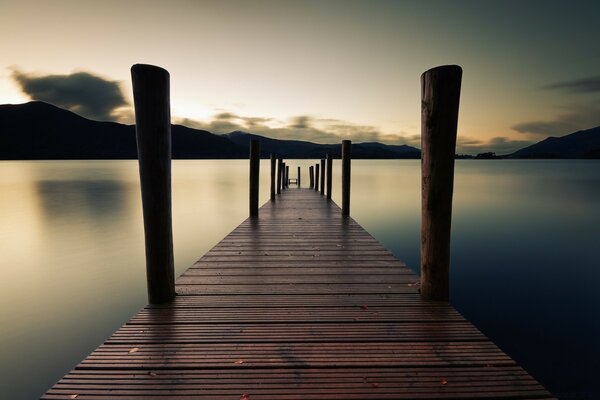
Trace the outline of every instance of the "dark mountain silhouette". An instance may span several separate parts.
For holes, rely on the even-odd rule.
[[[89,120],[71,112],[43,102],[35,101],[17,105],[0,105],[0,159],[137,159],[135,127],[112,122],[101,122]],[[178,125],[172,125],[172,156],[177,159],[200,158],[234,158],[247,157],[247,151],[226,138],[206,131],[193,129]]]
[[[43,102],[33,101],[28,103],[15,105],[0,105],[0,159],[136,159],[137,153],[134,126],[110,122],[100,122],[87,119],[74,113]],[[262,154],[265,158],[272,152],[284,158],[323,158],[329,152],[339,158],[341,149],[339,144],[330,145],[291,140],[278,140],[237,131],[226,135],[216,135],[206,131],[194,129],[178,125],[172,125],[172,156],[176,159],[215,158],[247,158],[250,138],[260,138]],[[378,143],[363,143],[352,145],[353,158],[419,158],[420,150],[409,146],[391,146]]]
[[[600,127],[597,127],[580,131],[561,137],[549,137],[537,143],[517,151],[507,156],[510,158],[600,158]]]
[[[239,131],[235,131],[225,135],[235,143],[247,148],[251,139],[259,139],[261,143],[261,154],[266,157],[272,152],[285,158],[324,158],[328,152],[335,158],[341,158],[341,144],[319,144],[305,141],[273,139],[258,135]],[[411,146],[403,145],[390,145],[374,142],[369,142],[365,143],[353,143],[352,148],[352,158],[361,159],[416,159],[420,158],[420,150]]]

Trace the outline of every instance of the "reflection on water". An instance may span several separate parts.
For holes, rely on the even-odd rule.
[[[600,398],[596,377],[600,371],[600,324],[597,317],[600,304],[599,278],[600,212],[600,163],[593,161],[463,161],[457,162],[452,237],[451,294],[453,305],[552,390],[564,392],[587,392],[590,398]],[[3,277],[0,289],[0,393],[12,399],[36,398],[146,303],[143,233],[137,165],[135,161],[0,162],[0,269]],[[173,215],[176,274],[180,273],[240,223],[248,213],[248,161],[179,160],[173,163]],[[351,215],[414,270],[419,264],[420,198],[420,161],[379,161],[359,160],[353,162]],[[268,199],[268,160],[261,162],[261,203]],[[313,161],[290,161],[290,176],[295,178],[297,164],[303,167],[303,183],[308,183],[307,168]],[[340,203],[339,161],[334,161],[334,201]]]

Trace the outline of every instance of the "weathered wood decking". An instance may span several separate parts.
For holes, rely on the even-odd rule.
[[[196,263],[177,280],[177,299],[168,305],[146,307],[45,394],[43,399],[252,399],[400,399],[496,398],[550,399],[550,394],[449,305],[421,300],[415,283],[419,279],[353,220],[342,218],[340,209],[312,189],[290,189],[262,207],[259,218],[246,220]]]

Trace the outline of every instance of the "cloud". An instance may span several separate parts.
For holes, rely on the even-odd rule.
[[[513,125],[511,128],[519,133],[543,136],[561,136],[583,129],[594,127],[600,125],[600,104],[588,106],[571,106],[569,111],[552,120],[543,120],[524,122]]]
[[[24,93],[28,95],[34,100],[44,101],[70,110],[88,118],[99,120],[112,120],[126,118],[130,118],[130,112],[124,111],[120,108],[129,106],[122,93],[119,82],[108,80],[88,72],[77,72],[65,75],[45,75],[37,76],[14,69],[12,77]]]
[[[338,143],[343,139],[351,139],[354,143],[371,142],[377,142],[395,145],[405,144],[419,148],[421,139],[420,134],[412,134],[405,132],[394,134],[384,134],[374,126],[354,124],[349,122],[337,119],[321,119],[306,115],[294,116],[287,121],[278,121],[272,118],[256,117],[245,117],[229,112],[222,112],[217,114],[208,122],[188,119],[174,118],[174,122],[191,127],[221,134],[237,131],[243,131],[277,139],[292,140],[301,140],[319,143]],[[460,133],[457,142],[457,154],[475,154],[485,152],[495,152],[499,154],[508,154],[533,143],[526,140],[515,140],[505,137],[497,137],[487,141],[461,136]],[[272,122],[278,126],[271,126]]]
[[[600,75],[592,77],[576,80],[560,82],[551,84],[543,87],[543,89],[548,90],[560,90],[572,93],[591,93],[600,92]]]
[[[457,154],[470,154],[474,155],[480,153],[489,152],[493,152],[499,155],[509,154],[534,143],[534,142],[526,140],[517,140],[506,137],[495,137],[487,141],[484,141],[470,137],[466,137],[458,136],[457,141]]]

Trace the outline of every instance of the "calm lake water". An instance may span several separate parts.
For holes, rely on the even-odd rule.
[[[600,161],[481,161],[457,161],[452,236],[451,303],[547,387],[564,399],[600,399],[600,198]],[[0,383],[1,398],[20,399],[37,398],[146,303],[143,232],[137,163],[133,161],[36,161],[32,162],[0,162]],[[248,213],[248,161],[173,161],[173,210],[176,271],[178,275],[240,223]],[[399,160],[387,161],[354,160],[352,169],[351,215],[408,266],[418,271],[420,222],[420,161]],[[261,204],[268,200],[268,160],[261,163]],[[334,200],[340,205],[339,161],[334,163]],[[289,161],[292,178],[298,165],[302,166],[306,183],[308,160]]]

